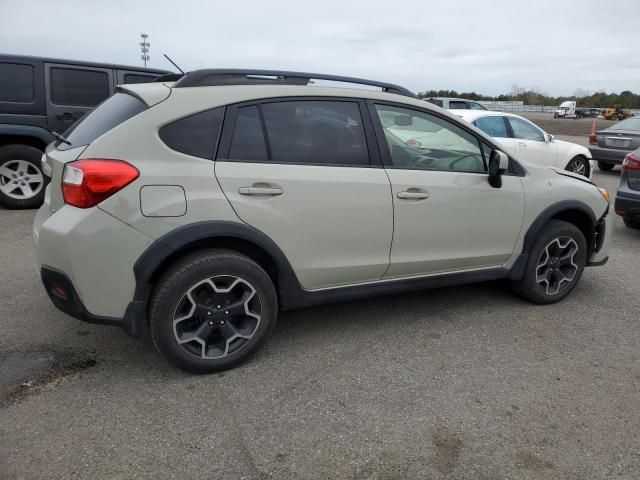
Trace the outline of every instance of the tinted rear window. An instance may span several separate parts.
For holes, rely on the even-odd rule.
[[[106,72],[90,70],[73,69],[53,67],[50,71],[51,79],[51,95],[52,103],[59,105],[94,106],[109,96],[110,92],[109,82],[109,78]]]
[[[34,71],[31,65],[7,63],[0,63],[0,101],[4,102],[27,103],[31,103],[34,99]]]
[[[468,109],[468,107],[467,102],[463,101],[449,101],[449,109]]]
[[[146,83],[153,82],[158,75],[150,75],[130,74],[124,74],[124,84],[131,84]]]
[[[112,129],[146,109],[148,107],[142,101],[131,95],[124,93],[116,93],[79,120],[66,131],[63,135],[72,143],[69,145],[58,141],[57,148],[60,150],[65,150],[88,144],[92,142],[97,138]]]
[[[160,128],[159,135],[162,141],[170,148],[185,154],[208,159],[212,159],[223,117],[224,110],[223,106],[218,108],[212,109],[182,118]]]

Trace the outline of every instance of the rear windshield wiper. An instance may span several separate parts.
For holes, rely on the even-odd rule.
[[[52,133],[55,138],[59,141],[65,143],[69,145],[73,145],[72,144],[67,138],[60,134],[54,131]]]

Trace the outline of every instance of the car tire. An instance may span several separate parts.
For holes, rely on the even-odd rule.
[[[606,171],[610,171],[614,168],[615,164],[600,161],[598,161],[598,166],[600,170]]]
[[[255,262],[244,255],[229,250],[209,249],[187,256],[172,266],[160,279],[152,294],[149,313],[150,333],[155,346],[172,364],[191,373],[204,374],[230,369],[244,361],[257,351],[269,337],[276,323],[278,304],[274,285],[267,273]]]
[[[569,294],[581,278],[587,259],[587,244],[583,234],[577,227],[570,223],[558,220],[551,220],[543,229],[530,251],[527,264],[521,280],[512,282],[512,287],[516,294],[536,304],[551,304],[559,301]]]
[[[640,222],[631,220],[630,218],[623,217],[623,219],[625,226],[632,229],[636,229],[640,230]]]
[[[0,147],[0,206],[9,209],[28,209],[41,207],[44,199],[45,189],[50,180],[42,172],[41,163],[43,152],[33,146],[13,144]]]
[[[585,157],[581,155],[577,155],[569,161],[565,169],[570,172],[582,175],[588,178],[589,174],[589,163]]]

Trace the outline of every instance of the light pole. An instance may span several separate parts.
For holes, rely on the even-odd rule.
[[[142,42],[140,42],[141,52],[141,58],[144,62],[144,66],[146,67],[148,59],[149,61],[150,59],[149,51],[150,49],[150,44],[148,40],[149,35],[145,33],[141,33],[140,35],[142,39]]]

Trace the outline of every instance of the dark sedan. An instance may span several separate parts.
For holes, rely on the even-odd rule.
[[[638,149],[626,155],[622,164],[622,172],[619,187],[616,195],[615,206],[616,213],[622,217],[626,226],[631,228],[640,229],[640,147]]]
[[[594,159],[598,161],[599,168],[603,170],[610,170],[617,164],[621,164],[627,154],[640,147],[640,117],[631,117],[603,130],[598,131],[591,135],[589,141],[590,145],[589,148]]]

